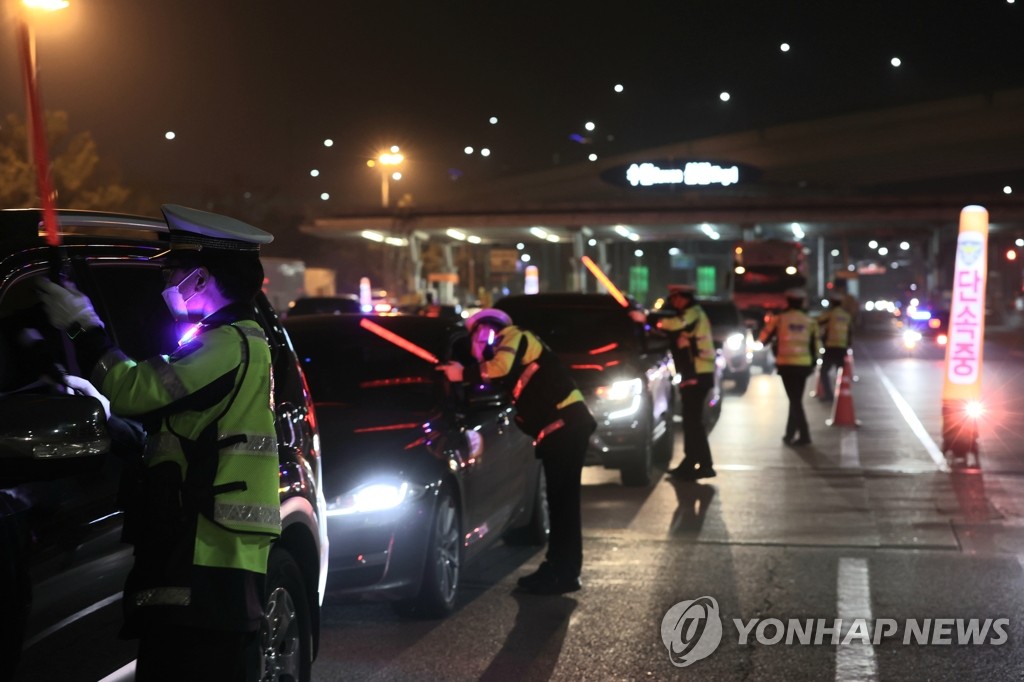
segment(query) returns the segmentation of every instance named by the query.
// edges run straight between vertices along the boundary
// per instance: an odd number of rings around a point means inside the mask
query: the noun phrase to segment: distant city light
[[[587,131],[594,131],[596,127],[596,126],[593,122],[589,121],[587,122],[586,122],[584,126]]]
[[[672,256],[676,256],[680,254],[681,250],[677,247],[671,247],[668,251],[669,255]]]
[[[330,196],[329,193],[325,192],[320,195],[321,200],[325,201],[329,200]]]
[[[467,241],[472,244],[481,244],[482,242],[482,238],[478,237],[480,236],[471,235],[467,237]]]
[[[520,258],[522,262],[530,262],[531,258],[529,254],[523,253]]]
[[[588,240],[588,245],[592,247],[597,245],[597,240],[593,238],[592,238]]]
[[[887,247],[882,247],[878,249],[878,253],[879,255],[883,256],[887,255],[889,251]]]
[[[489,119],[489,123],[495,126],[498,122],[498,118],[495,116],[491,116]]]
[[[789,44],[784,42],[780,46],[780,50],[783,52],[787,52],[791,49]]]
[[[644,251],[640,249],[638,249],[634,251],[634,256],[639,258],[644,256]]]
[[[1015,245],[1019,247],[1024,247],[1024,239],[1020,238],[1019,238],[1015,240]]]
[[[473,154],[474,150],[475,149],[471,146],[466,146],[464,149],[464,153],[468,155],[469,155]]]
[[[707,223],[704,223],[701,228],[701,231],[707,236],[713,240],[718,240],[722,236],[716,230]]]
[[[588,159],[592,162],[597,160],[598,159],[598,155],[596,153],[592,153],[588,155]]]
[[[891,65],[894,67],[900,67],[902,62],[901,62],[900,58],[896,57],[893,57],[890,61]]]
[[[837,257],[840,255],[840,251],[837,249],[832,249],[830,253],[832,257]]]
[[[1007,251],[1006,256],[1007,259],[1013,261],[1011,260],[1016,260],[1017,256],[1016,251],[1012,249],[1011,249]]]
[[[520,242],[516,244],[517,251],[518,250],[524,250],[525,248],[525,244],[521,242]]]
[[[791,225],[791,230],[793,234],[795,239],[799,240],[804,238],[806,235],[799,223],[793,222]]]
[[[623,85],[617,83],[614,87],[614,91],[617,93],[621,93],[625,90],[624,89]]]
[[[171,140],[175,139],[176,135],[173,131],[167,131],[164,135],[165,139],[170,140]]]
[[[877,249],[878,247],[878,242],[875,240],[870,240],[868,244],[869,248],[873,249]]]
[[[910,246],[909,242],[905,241],[902,241],[899,246],[901,250],[909,250]]]
[[[402,179],[402,173],[397,171],[391,174],[392,179],[397,181]]]
[[[726,92],[722,92],[719,96],[721,101],[725,102],[730,101],[731,97],[730,93]]]
[[[400,150],[400,149],[398,145],[392,145],[390,148],[390,152],[393,154],[397,154]]]
[[[489,157],[491,153],[490,149],[488,148],[482,148],[480,151],[481,156],[485,157]]]
[[[313,169],[310,171],[310,175],[313,177],[318,177],[319,175],[319,170],[315,169]]]
[[[1008,195],[1012,193],[1012,187],[1008,185],[1007,185],[1003,187],[1003,193]]]
[[[323,145],[326,147],[332,147],[334,143],[332,139],[328,138],[323,141]]]

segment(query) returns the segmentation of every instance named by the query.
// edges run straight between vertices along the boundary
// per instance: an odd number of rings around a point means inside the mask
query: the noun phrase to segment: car
[[[750,331],[753,342],[751,347],[752,353],[752,365],[759,368],[763,374],[770,374],[774,372],[776,365],[774,353],[771,344],[762,343],[759,339],[760,332],[764,327],[771,312],[759,307],[739,309],[744,322]]]
[[[710,322],[715,346],[725,361],[723,380],[733,381],[735,393],[743,395],[749,386],[755,341],[736,304],[728,299],[703,298],[696,301],[707,315]]]
[[[331,555],[327,598],[333,602],[389,600],[399,615],[440,619],[453,611],[461,586],[462,568],[499,541],[540,545],[548,538],[548,519],[543,471],[529,438],[513,424],[514,411],[508,391],[450,384],[434,363],[368,330],[368,326],[444,361],[471,362],[465,325],[442,318],[395,315],[369,316],[343,315],[292,318],[285,322],[309,380],[323,438],[324,493],[326,497]]]
[[[146,358],[174,349],[180,334],[160,294],[164,287],[159,261],[150,258],[168,247],[167,226],[162,219],[64,210],[57,217],[62,246],[49,247],[40,234],[41,214],[36,209],[0,210],[0,597],[6,608],[0,623],[0,678],[79,680],[95,680],[132,667],[137,642],[118,639],[123,582],[132,564],[132,546],[120,542],[123,518],[117,499],[122,466],[111,450],[111,435],[103,409],[95,398],[68,395],[56,387],[63,369],[80,374],[68,339],[48,325],[36,294],[35,279],[63,271],[90,298],[113,338],[131,357]],[[271,551],[267,572],[266,623],[262,636],[266,679],[309,680],[319,638],[319,609],[328,552],[316,415],[300,365],[285,330],[264,296],[258,297],[254,311],[267,336],[272,352],[283,532]]]
[[[287,310],[283,312],[283,317],[293,317],[301,315],[331,313],[335,314],[346,313],[357,313],[364,312],[357,296],[350,294],[346,295],[301,297],[290,302]]]
[[[919,354],[930,357],[944,357],[948,338],[950,313],[949,309],[914,307],[897,319],[896,326],[900,332],[900,343],[907,353],[913,355]]]
[[[645,486],[652,481],[655,463],[669,461],[674,447],[675,369],[666,335],[633,321],[630,311],[644,312],[638,305],[624,307],[608,294],[561,293],[507,296],[494,305],[509,314],[514,323],[537,334],[567,366],[598,424],[589,446],[586,463],[619,470],[624,486]]]
[[[396,311],[401,314],[440,318],[456,321],[463,319],[462,312],[462,307],[458,305],[440,304],[428,303],[430,304],[409,304],[397,306]]]

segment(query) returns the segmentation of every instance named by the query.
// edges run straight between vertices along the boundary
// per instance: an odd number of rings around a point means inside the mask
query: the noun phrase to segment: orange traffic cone
[[[831,418],[825,421],[828,426],[859,426],[859,422],[856,420],[852,396],[852,361],[851,356],[847,354],[843,366],[837,373],[835,397]]]

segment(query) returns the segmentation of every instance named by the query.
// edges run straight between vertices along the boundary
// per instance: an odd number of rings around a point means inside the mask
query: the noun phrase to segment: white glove
[[[64,376],[64,380],[69,389],[69,393],[74,394],[92,397],[100,401],[104,409],[107,418],[109,419],[111,414],[110,407],[110,401],[96,389],[94,385],[86,379],[69,374]]]
[[[77,323],[83,329],[105,326],[96,313],[90,300],[83,294],[69,281],[63,287],[45,278],[38,278],[36,282],[40,299],[43,304],[48,319],[55,328],[66,331]]]
[[[436,370],[444,372],[449,382],[454,383],[461,383],[463,380],[464,368],[462,364],[456,361],[450,361],[452,362],[437,364]]]

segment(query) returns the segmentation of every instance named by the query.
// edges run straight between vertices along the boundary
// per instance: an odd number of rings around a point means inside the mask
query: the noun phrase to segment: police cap
[[[177,250],[188,250],[197,251],[209,249],[225,252],[258,253],[261,245],[269,243],[273,240],[273,235],[251,225],[230,217],[172,204],[166,204],[160,207],[169,228],[170,250],[158,255],[161,256]]]

